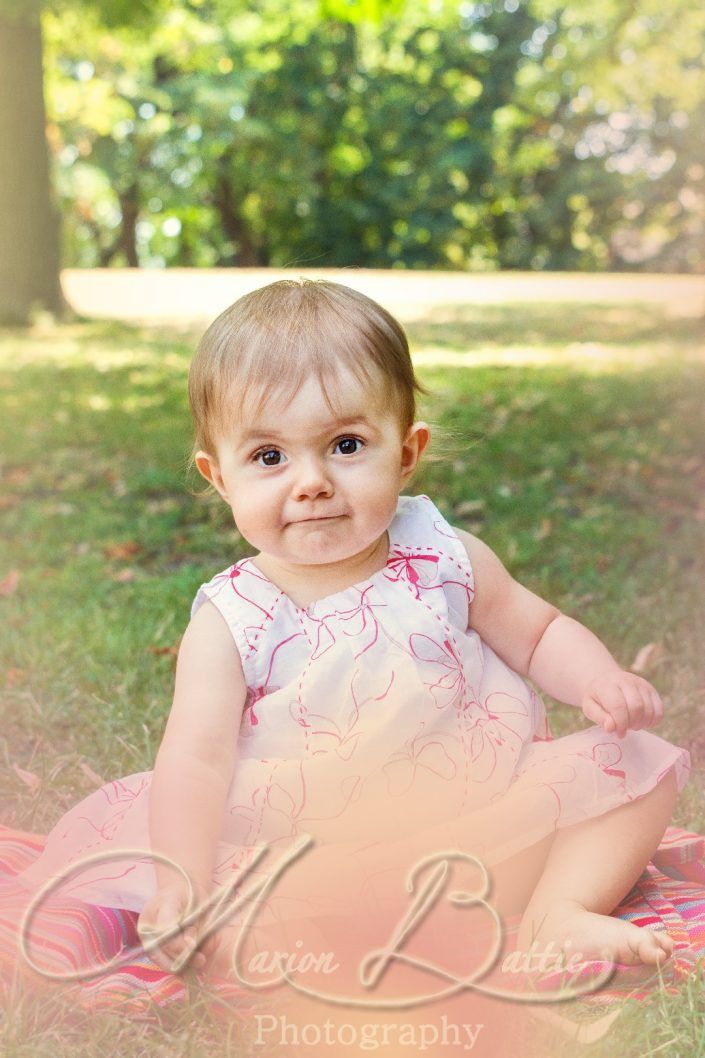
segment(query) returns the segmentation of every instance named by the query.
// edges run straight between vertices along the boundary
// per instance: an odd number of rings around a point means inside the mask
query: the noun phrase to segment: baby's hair
[[[277,281],[242,296],[215,319],[202,337],[191,364],[188,387],[195,434],[191,465],[199,448],[215,456],[217,441],[226,436],[233,417],[246,408],[249,413],[258,411],[273,394],[290,400],[312,372],[318,380],[330,409],[335,412],[334,392],[341,368],[350,372],[361,384],[378,389],[380,409],[394,411],[403,434],[416,419],[416,393],[430,394],[415,376],[405,331],[389,312],[365,295],[339,283],[301,278]]]

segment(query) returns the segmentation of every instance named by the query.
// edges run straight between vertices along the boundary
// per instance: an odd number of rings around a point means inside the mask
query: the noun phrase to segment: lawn
[[[228,519],[230,511],[187,470],[191,441],[185,379],[198,332],[88,320],[58,327],[42,322],[29,332],[0,332],[0,513],[6,545],[0,566],[2,749],[2,822],[44,834],[66,808],[102,781],[151,767],[169,710],[175,654],[197,586],[249,550]],[[657,733],[692,750],[694,770],[673,822],[705,833],[705,672],[702,641],[705,612],[705,351],[702,319],[669,317],[661,304],[515,303],[438,307],[407,327],[421,379],[432,391],[420,411],[433,427],[431,452],[407,492],[428,493],[451,522],[482,536],[519,580],[595,630],[626,668],[639,661],[664,698],[666,716]],[[79,1030],[21,1000],[0,1031],[4,1055],[146,1055],[249,1054],[247,1045],[228,1047],[223,1025],[214,1030],[206,1017],[174,1015],[166,1028],[100,1016]],[[662,994],[628,1007],[593,1056],[620,1048],[625,1055],[704,1054],[702,991],[691,984],[672,996]],[[563,734],[585,723],[575,710],[550,702],[553,733]],[[560,1036],[550,1046],[563,1054]]]

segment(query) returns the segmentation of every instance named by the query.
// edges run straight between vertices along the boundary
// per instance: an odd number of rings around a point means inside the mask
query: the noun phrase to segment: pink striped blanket
[[[172,1004],[183,1004],[189,1001],[189,986],[183,978],[161,970],[142,949],[136,929],[138,915],[134,911],[94,906],[65,898],[45,909],[39,919],[39,936],[32,939],[42,948],[43,956],[58,974],[106,964],[120,952],[125,961],[113,971],[60,986],[28,968],[18,946],[18,892],[12,878],[40,853],[45,837],[0,826],[0,981],[6,989],[16,986],[19,978],[27,989],[67,988],[73,1004],[82,1011],[117,1007],[133,1015],[151,1017]],[[645,927],[666,931],[675,941],[675,953],[656,975],[651,967],[617,966],[607,984],[585,995],[583,1003],[605,1005],[627,997],[644,999],[657,987],[675,991],[705,956],[705,837],[672,826],[637,883],[612,914]],[[245,987],[208,977],[199,980],[212,1002],[213,1013],[246,1018],[256,1007],[257,996]],[[504,924],[509,946],[518,926],[518,918]],[[600,964],[592,963],[590,973],[599,972]]]

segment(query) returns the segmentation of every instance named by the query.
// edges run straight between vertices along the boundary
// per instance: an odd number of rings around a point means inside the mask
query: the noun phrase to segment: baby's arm
[[[180,865],[193,883],[197,905],[211,892],[215,850],[221,830],[226,798],[234,770],[237,738],[246,692],[240,659],[227,624],[211,602],[202,605],[186,629],[179,648],[173,703],[156,760],[150,792],[149,825],[152,848]],[[158,889],[140,916],[140,933],[180,917],[188,906],[188,888],[180,872],[155,861]],[[195,930],[192,926],[154,950],[153,957],[165,968],[195,942]],[[196,965],[203,965],[204,956],[197,956]]]
[[[584,626],[515,581],[492,550],[479,539],[460,529],[455,529],[468,553],[475,574],[475,596],[469,608],[469,624],[507,664],[556,699],[582,708],[586,716],[620,738],[627,730],[650,726],[662,719],[663,707],[657,691],[637,674],[623,671],[601,641]]]

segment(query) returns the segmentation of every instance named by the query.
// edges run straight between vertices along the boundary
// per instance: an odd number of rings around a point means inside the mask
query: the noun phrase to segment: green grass
[[[0,509],[6,541],[0,577],[19,572],[18,588],[0,599],[3,632],[0,656],[3,773],[0,790],[5,824],[45,833],[68,806],[95,787],[81,763],[106,779],[151,767],[169,708],[173,677],[174,649],[188,620],[190,603],[200,582],[248,552],[219,497],[191,495],[200,483],[185,475],[191,437],[184,382],[197,335],[105,323],[81,323],[0,335]],[[660,643],[661,651],[646,674],[662,692],[667,712],[659,734],[692,749],[695,773],[678,806],[675,823],[705,832],[702,753],[705,746],[705,678],[702,641],[705,589],[705,365],[702,321],[668,318],[651,305],[520,305],[452,306],[408,327],[423,381],[435,392],[420,409],[433,426],[437,454],[426,460],[408,492],[427,492],[453,523],[483,536],[522,582],[595,630],[626,667],[645,643]],[[245,1043],[226,1045],[227,1031],[193,1009],[155,1026],[98,1014],[80,1027],[20,996],[0,1031],[0,1048],[5,1055],[182,1055],[249,1053]],[[689,981],[674,996],[658,993],[645,1003],[630,1004],[609,1034],[609,1044],[628,1056],[705,1054],[702,992]],[[574,709],[551,704],[553,733],[563,734],[584,723]],[[39,776],[36,794],[21,781],[13,765]],[[562,1055],[564,1044],[557,1035],[550,1046]],[[585,1052],[602,1056],[601,1043]]]

